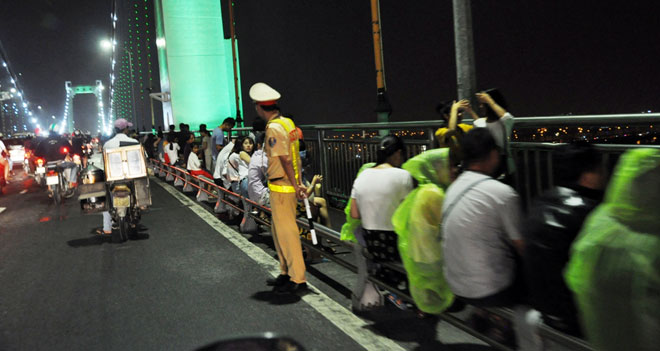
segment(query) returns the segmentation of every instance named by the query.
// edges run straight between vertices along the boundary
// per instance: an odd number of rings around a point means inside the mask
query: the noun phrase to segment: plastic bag
[[[580,319],[587,338],[597,350],[646,350],[657,349],[660,344],[660,206],[660,150],[644,149],[627,151],[621,158],[607,190],[605,200],[588,218],[572,247],[571,256],[565,272],[566,283],[576,296]]]

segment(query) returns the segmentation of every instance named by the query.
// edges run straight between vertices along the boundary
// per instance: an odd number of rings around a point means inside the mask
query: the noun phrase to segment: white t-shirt
[[[193,152],[191,152],[188,157],[187,169],[192,171],[196,171],[201,170],[201,163],[197,155]]]
[[[452,291],[457,295],[468,298],[481,298],[501,291],[512,283],[515,277],[515,257],[511,240],[521,240],[521,213],[518,195],[513,188],[481,173],[465,171],[448,187],[441,212],[444,214],[442,236],[443,234],[444,270],[446,279]]]
[[[358,176],[354,182],[351,197],[357,201],[363,229],[374,230],[393,231],[394,229],[391,220],[393,214],[399,205],[413,188],[413,181],[411,175],[406,171],[401,168],[382,168],[381,169],[371,168],[365,170]]]
[[[228,143],[230,144],[225,145],[216,157],[216,164],[213,175],[213,179],[218,179],[222,178],[223,174],[226,174],[226,168],[229,154],[230,154],[234,146],[233,142]]]
[[[248,165],[245,161],[241,159],[239,154],[233,152],[229,157],[227,168],[227,176],[230,181],[239,181],[248,176]]]
[[[497,146],[504,150],[506,145],[507,165],[509,173],[513,173],[515,170],[515,164],[512,157],[509,142],[514,124],[514,118],[510,113],[506,112],[498,121],[488,123],[486,118],[479,118],[473,122],[473,126],[479,128],[487,128],[495,140]]]
[[[131,138],[125,134],[123,133],[117,133],[114,137],[110,139],[103,145],[103,149],[105,150],[120,147],[120,143],[122,142],[139,144],[139,142],[135,139]]]
[[[165,151],[168,156],[170,160],[170,164],[174,165],[178,160],[178,152],[180,149],[179,145],[176,143],[171,143],[166,146],[165,147]]]

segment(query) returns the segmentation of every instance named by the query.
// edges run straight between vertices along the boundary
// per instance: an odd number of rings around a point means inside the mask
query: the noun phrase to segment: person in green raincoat
[[[580,319],[588,339],[596,350],[660,350],[660,149],[632,149],[623,154],[616,168],[606,193],[604,202],[591,213],[572,247],[571,257],[565,272],[565,280],[577,299]]]
[[[398,237],[398,248],[408,277],[410,291],[416,305],[422,312],[432,314],[440,314],[453,304],[454,297],[444,277],[443,270],[443,254],[441,237],[442,205],[445,194],[445,190],[451,181],[451,173],[449,157],[449,147],[427,151],[409,160],[401,166],[405,169],[418,181],[418,187],[411,192],[399,206],[392,217],[392,222]]]

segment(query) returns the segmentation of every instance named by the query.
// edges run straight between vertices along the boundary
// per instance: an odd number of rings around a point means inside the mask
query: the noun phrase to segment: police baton
[[[314,227],[314,223],[312,219],[310,207],[309,202],[307,197],[304,197],[304,201],[306,212],[306,214],[311,234],[312,240],[313,245],[316,245],[318,243],[315,230]]]

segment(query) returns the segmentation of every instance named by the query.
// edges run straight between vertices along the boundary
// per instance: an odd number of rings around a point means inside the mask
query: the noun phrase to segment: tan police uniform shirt
[[[291,154],[291,148],[289,136],[284,127],[276,122],[269,122],[266,129],[265,146],[265,151],[268,158],[268,163],[267,174],[269,180],[279,179],[273,182],[275,184],[286,184],[291,185],[284,169],[281,161],[278,156],[286,156]]]

